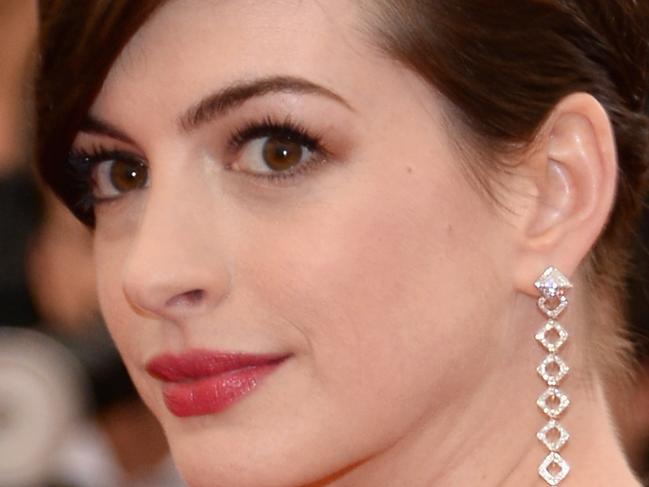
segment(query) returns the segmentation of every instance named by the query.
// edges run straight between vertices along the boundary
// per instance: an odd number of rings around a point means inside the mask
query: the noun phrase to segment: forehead
[[[204,94],[230,82],[278,74],[306,76],[326,86],[334,85],[340,90],[353,89],[355,82],[367,67],[361,64],[372,49],[364,36],[359,2],[344,0],[176,0],[167,3],[138,31],[111,69],[99,101],[108,94],[118,93],[120,98],[150,98],[167,106],[186,106],[189,95]]]

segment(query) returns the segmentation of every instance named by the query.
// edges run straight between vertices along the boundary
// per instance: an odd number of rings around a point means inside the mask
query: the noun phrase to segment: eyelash
[[[108,203],[114,200],[113,198],[102,199],[95,196],[92,189],[92,173],[95,166],[102,162],[110,160],[118,160],[138,162],[145,164],[143,159],[124,151],[109,149],[100,144],[96,143],[88,149],[83,149],[73,148],[70,152],[68,159],[68,167],[78,185],[83,187],[83,191],[78,206],[82,212],[90,212],[95,205],[102,203]]]
[[[89,150],[73,149],[70,153],[68,165],[77,172],[89,174],[95,165],[108,160],[117,159],[128,161],[143,162],[142,159],[124,151],[107,149],[103,146],[95,143]]]
[[[317,135],[312,135],[304,128],[289,118],[280,121],[268,116],[261,120],[248,122],[230,134],[227,143],[228,152],[232,154],[239,154],[246,145],[254,140],[267,137],[288,138],[303,146],[313,154],[311,158],[293,168],[274,173],[262,174],[243,171],[238,172],[247,177],[275,184],[280,184],[307,174],[328,160],[330,153],[323,143],[321,137]],[[94,196],[92,192],[92,173],[95,166],[99,163],[113,159],[146,163],[142,159],[128,152],[109,149],[99,144],[95,144],[88,149],[71,149],[68,160],[68,165],[76,177],[86,185],[86,191],[80,206],[87,208],[111,200],[103,200]],[[230,168],[231,164],[227,164],[225,168]]]
[[[287,117],[282,122],[268,116],[260,121],[249,122],[231,133],[227,144],[229,151],[233,154],[237,154],[249,143],[254,140],[268,137],[287,138],[303,146],[313,154],[310,159],[288,170],[267,174],[258,174],[242,171],[243,175],[257,179],[279,184],[311,172],[330,158],[330,152],[326,147],[319,135],[310,134],[307,130]]]

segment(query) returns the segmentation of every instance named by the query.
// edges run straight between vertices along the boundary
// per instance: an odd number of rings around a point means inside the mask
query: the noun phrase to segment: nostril
[[[205,291],[200,289],[196,289],[179,294],[169,299],[166,304],[170,307],[185,306],[194,306],[198,304],[204,300]]]

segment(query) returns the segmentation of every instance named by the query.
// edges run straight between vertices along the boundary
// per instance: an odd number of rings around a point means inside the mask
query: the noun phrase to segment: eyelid
[[[312,133],[296,122],[289,117],[279,120],[271,116],[266,116],[260,120],[256,120],[246,123],[240,128],[232,132],[228,140],[228,147],[232,152],[236,152],[241,149],[244,145],[256,139],[273,136],[290,138],[294,141],[301,144],[311,151],[315,152],[318,151],[328,155],[329,153],[320,136]]]
[[[297,183],[298,178],[304,177],[330,162],[331,154],[322,141],[322,137],[314,133],[289,117],[279,120],[270,115],[243,124],[240,128],[231,132],[230,136],[227,140],[228,160],[225,164],[226,169],[260,183],[267,183],[275,185],[286,185],[292,183]],[[308,158],[285,170],[250,170],[245,168],[248,164],[240,164],[252,144],[259,144],[265,139],[274,138],[287,138],[292,142],[300,145],[311,154]],[[262,158],[261,153],[256,156]]]
[[[72,148],[68,159],[68,163],[72,168],[85,174],[95,165],[104,161],[118,159],[131,162],[135,162],[143,164],[148,167],[148,161],[144,158],[127,151],[119,149],[109,149],[100,144],[93,144],[89,149],[81,148]]]
[[[94,189],[97,183],[95,179],[95,173],[102,164],[118,161],[122,161],[136,164],[144,167],[147,172],[145,188],[149,185],[149,166],[147,161],[143,158],[127,151],[116,149],[109,149],[105,146],[100,144],[95,144],[87,148],[73,148],[68,159],[68,164],[77,176],[83,181],[86,188],[84,198],[89,202],[84,204],[92,206],[99,203],[109,202],[118,199],[129,192],[109,191],[110,195],[106,196],[97,196]]]
[[[93,190],[93,196],[97,202],[105,202],[118,199],[125,196],[130,193],[149,187],[150,183],[150,177],[147,165],[140,161],[131,161],[114,158],[102,160],[94,165],[92,170]],[[121,162],[135,163],[143,173],[144,177],[144,182],[141,186],[137,186],[131,189],[125,190],[121,190],[114,185],[111,173],[114,164]],[[106,183],[108,187],[102,189],[102,183]],[[101,195],[94,194],[95,190],[100,194]]]
[[[285,136],[298,143],[311,152],[311,157],[291,168],[282,171],[266,172],[239,170],[233,170],[238,174],[263,186],[274,185],[293,185],[310,174],[337,160],[325,144],[322,136],[312,129],[307,129],[304,124],[296,121],[290,116],[267,115],[239,124],[239,129],[230,131],[226,138],[221,140],[223,163],[226,169],[233,169],[243,148],[256,139]],[[93,194],[92,170],[104,161],[119,160],[143,164],[148,173],[146,183],[141,188],[148,187],[151,183],[150,165],[146,158],[130,151],[108,146],[103,141],[92,145],[82,144],[70,152],[69,163],[74,173],[85,187],[84,206],[92,207],[94,203],[108,202],[127,195],[130,191],[116,193],[114,197],[101,198]]]

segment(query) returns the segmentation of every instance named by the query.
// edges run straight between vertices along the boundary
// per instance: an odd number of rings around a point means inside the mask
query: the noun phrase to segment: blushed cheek
[[[471,238],[463,224],[462,212],[470,211],[470,196],[460,194],[464,189],[448,185],[448,175],[438,175],[445,184],[431,185],[434,179],[403,168],[365,186],[360,185],[346,197],[344,191],[336,195],[335,204],[306,210],[288,226],[264,228],[272,259],[254,262],[258,277],[256,293],[277,314],[301,329],[306,341],[313,375],[336,401],[352,403],[361,396],[374,397],[379,390],[396,398],[413,390],[411,382],[431,374],[420,364],[430,364],[430,368],[462,352],[447,343],[459,343],[457,322],[463,319],[466,312],[455,297],[462,285],[462,275],[474,271],[472,256],[466,250]],[[454,223],[458,226],[452,233],[448,227]],[[428,387],[435,388],[434,380],[429,379]]]

